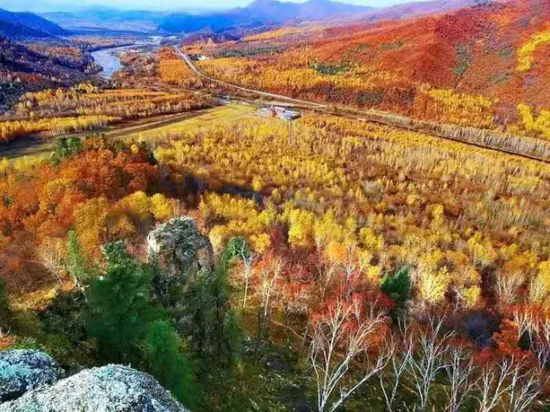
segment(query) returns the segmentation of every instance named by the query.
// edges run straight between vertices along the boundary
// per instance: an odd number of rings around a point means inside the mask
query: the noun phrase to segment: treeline
[[[0,141],[7,142],[23,136],[40,133],[61,134],[65,134],[73,132],[79,132],[104,127],[109,124],[120,120],[119,118],[108,116],[80,116],[73,118],[49,118],[37,120],[21,121],[12,121],[0,122]]]
[[[99,89],[88,83],[83,83],[69,89],[52,89],[34,93],[28,93],[22,96],[15,108],[15,114],[30,117],[46,117],[54,115],[112,115],[127,119],[188,111],[202,108],[210,104],[207,99],[192,93],[181,91],[174,93],[159,91],[152,91],[145,89]]]
[[[30,92],[22,96],[11,112],[6,113],[6,117],[22,118],[25,120],[4,121],[0,122],[0,140],[9,141],[26,135],[45,132],[58,135],[104,127],[109,124],[122,120],[130,120],[160,115],[182,113],[209,107],[212,103],[209,99],[190,92],[182,91],[175,92],[151,91],[144,89],[124,89],[110,90],[100,89],[88,83],[82,83],[70,88],[47,89],[39,92]]]

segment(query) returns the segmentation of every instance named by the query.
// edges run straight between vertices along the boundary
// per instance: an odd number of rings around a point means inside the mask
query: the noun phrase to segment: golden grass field
[[[146,131],[131,133],[124,136],[123,140],[133,140],[150,142],[153,141],[162,141],[168,134],[186,132],[193,132],[204,127],[208,127],[214,124],[224,124],[238,121],[253,115],[255,107],[241,104],[230,104],[225,106],[216,107],[202,111],[200,115],[191,117],[180,122],[175,123]]]

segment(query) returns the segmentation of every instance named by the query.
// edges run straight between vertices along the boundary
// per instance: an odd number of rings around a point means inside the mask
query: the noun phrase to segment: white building
[[[299,112],[288,110],[282,107],[271,106],[271,107],[258,110],[257,115],[261,117],[272,118],[279,118],[288,121],[296,120],[302,116]]]

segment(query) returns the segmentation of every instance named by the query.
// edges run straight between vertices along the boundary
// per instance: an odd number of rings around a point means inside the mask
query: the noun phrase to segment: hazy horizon
[[[227,9],[237,7],[242,7],[249,4],[254,0],[209,0],[205,6],[205,0],[183,0],[179,1],[167,0],[131,0],[81,0],[77,6],[71,4],[66,0],[2,0],[0,7],[12,11],[27,11],[41,13],[47,12],[74,11],[85,9],[92,7],[103,7],[127,10],[175,11],[179,10],[200,11],[205,11],[219,9]],[[414,0],[336,0],[344,3],[376,7],[382,7],[396,4],[409,2]],[[308,0],[281,0],[287,2],[293,2],[300,3]]]

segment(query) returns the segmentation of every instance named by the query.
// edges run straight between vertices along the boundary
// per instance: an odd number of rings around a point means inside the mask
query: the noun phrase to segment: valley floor
[[[100,130],[64,135],[68,138],[74,137],[83,138],[99,134],[109,139],[146,141],[157,140],[162,140],[163,133],[176,131],[180,132],[189,131],[194,131],[206,126],[210,126],[214,123],[236,121],[253,114],[254,109],[251,105],[235,104],[225,105],[182,114],[158,116],[140,120],[122,123],[118,125],[112,125]],[[37,133],[11,142],[0,143],[0,156],[9,159],[16,159],[27,156],[37,158],[49,156],[55,145],[55,139]]]

